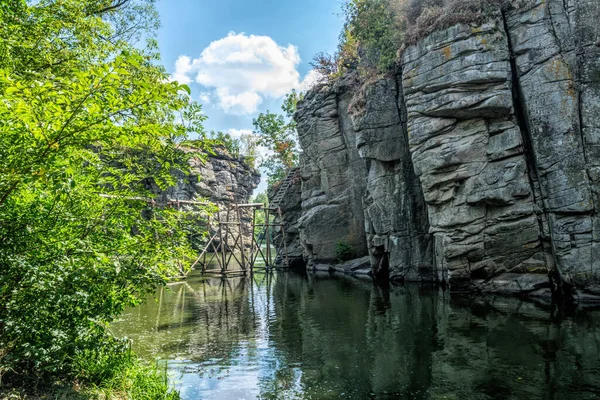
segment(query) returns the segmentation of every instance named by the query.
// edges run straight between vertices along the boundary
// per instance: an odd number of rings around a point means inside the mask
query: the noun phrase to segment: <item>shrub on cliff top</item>
[[[346,0],[343,9],[345,22],[336,54],[332,56],[320,52],[314,59],[313,66],[331,81],[342,75],[345,71],[357,69],[361,76],[369,78],[376,74],[387,73],[395,68],[399,54],[403,48],[414,43],[435,31],[449,27],[458,23],[481,23],[492,14],[500,9],[511,5],[511,0]]]
[[[419,16],[409,26],[405,38],[404,46],[413,44],[430,34],[436,31],[447,28],[460,23],[466,24],[475,23],[483,23],[485,19],[497,12],[501,9],[510,5],[510,0],[445,0],[434,6],[421,8]],[[413,0],[412,3],[419,3],[421,0]]]

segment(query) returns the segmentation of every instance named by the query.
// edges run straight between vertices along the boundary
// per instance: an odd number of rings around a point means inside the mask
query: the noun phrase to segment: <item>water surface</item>
[[[133,338],[136,352],[150,359],[160,357],[166,363],[173,385],[181,391],[183,399],[369,399],[600,399],[600,311],[588,310],[566,318],[551,317],[550,309],[512,299],[449,298],[448,294],[430,286],[383,287],[347,278],[333,280],[304,277],[289,272],[270,275],[257,274],[252,278],[221,279],[192,276],[186,281],[159,290],[158,298],[127,312],[115,326],[117,334]]]

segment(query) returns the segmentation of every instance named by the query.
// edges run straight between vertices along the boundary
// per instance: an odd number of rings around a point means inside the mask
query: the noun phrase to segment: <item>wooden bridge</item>
[[[275,268],[276,249],[274,248],[271,235],[273,228],[280,228],[282,236],[282,257],[284,269],[289,266],[285,229],[282,220],[282,215],[280,205],[287,194],[299,169],[294,168],[289,171],[287,177],[283,180],[269,207],[264,204],[232,204],[224,210],[219,210],[216,214],[216,222],[209,220],[209,226],[216,226],[216,231],[207,243],[191,269],[201,264],[203,274],[238,275],[245,275],[252,272],[256,269],[268,269]],[[251,232],[244,232],[244,212],[251,213]],[[219,244],[218,249],[214,244],[217,239]],[[278,216],[280,223],[274,222]],[[262,213],[263,218],[256,218]],[[264,223],[256,223],[260,219]],[[210,250],[215,250],[209,255]],[[232,241],[233,245],[228,244]]]
[[[299,169],[293,168],[282,182],[270,205],[260,203],[240,204],[231,204],[225,207],[219,207],[218,211],[212,216],[204,211],[198,211],[207,217],[210,238],[197,258],[191,266],[190,271],[200,267],[203,274],[216,274],[224,276],[252,274],[255,269],[274,269],[277,252],[273,244],[271,235],[274,228],[281,228],[283,253],[280,255],[283,261],[283,268],[289,267],[289,260],[287,251],[285,230],[282,221],[282,215],[280,205],[284,199]],[[125,200],[142,201],[153,207],[173,207],[179,210],[183,207],[208,206],[212,203],[189,200],[169,199],[159,203],[154,199],[128,196]],[[105,194],[100,194],[102,198],[120,198],[122,197]],[[245,219],[251,221],[249,232]],[[181,275],[186,275],[183,267],[181,267]],[[274,222],[278,216],[280,223]],[[262,213],[263,218],[258,218]]]

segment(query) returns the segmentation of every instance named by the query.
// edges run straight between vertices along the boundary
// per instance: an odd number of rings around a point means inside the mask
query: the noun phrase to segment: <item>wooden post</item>
[[[207,245],[205,251],[204,250],[203,267],[203,271],[206,269],[207,263],[206,264],[207,259],[207,255],[210,244],[211,246],[212,239]],[[209,214],[207,222],[207,229],[209,236],[210,234],[211,222],[211,218]],[[213,237],[213,241],[215,236],[216,238],[216,232],[214,236]]]
[[[223,273],[225,269],[225,246],[223,238],[223,233],[221,220],[220,209],[219,210],[217,214],[218,220],[218,225],[220,241],[220,250],[222,258],[222,264],[220,261],[220,266]]]
[[[250,243],[251,243],[250,252],[250,269],[251,273],[253,273],[254,265],[254,254],[255,236],[256,214],[256,208],[252,208],[252,225]]]
[[[284,227],[284,223],[281,208],[278,208],[278,213],[280,220],[280,224],[282,236],[283,248],[284,248],[285,264],[286,267],[289,267],[289,261],[287,248],[286,237]]]
[[[176,205],[178,224],[178,228],[181,232],[181,222],[180,207],[179,199],[176,200]],[[182,260],[178,258],[177,261],[178,268],[181,276],[186,276],[183,266],[183,264]]]
[[[231,210],[229,206],[227,209],[226,218],[226,222],[221,225],[225,227],[225,236],[223,250],[222,252],[224,269],[226,272],[229,266],[229,262],[227,260],[226,250],[228,247],[229,233],[230,233],[229,229],[230,213]],[[229,249],[230,251],[234,251],[234,249]]]
[[[267,207],[265,210],[265,223],[266,245],[267,245],[266,254],[267,258],[266,263],[266,268],[270,267],[271,262],[270,233],[270,215],[269,210]]]
[[[241,253],[241,259],[242,263],[241,267],[243,270],[247,269],[245,253],[245,249],[244,236],[242,229],[243,228],[242,223],[242,216],[241,209],[237,207],[237,211],[239,226],[238,224],[239,232],[240,245]]]

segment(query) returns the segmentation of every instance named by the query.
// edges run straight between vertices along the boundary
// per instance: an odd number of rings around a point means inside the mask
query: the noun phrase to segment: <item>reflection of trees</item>
[[[271,275],[257,274],[250,279],[204,279],[194,278],[158,292],[158,301],[151,301],[130,312],[117,330],[130,333],[138,350],[151,356],[182,357],[200,362],[211,358],[224,359],[221,365],[235,363],[242,359],[260,369],[257,378],[261,397],[266,399],[319,398],[344,398],[473,399],[588,399],[600,393],[600,311],[583,311],[567,319],[552,319],[549,310],[513,299],[496,299],[490,303],[478,300],[455,298],[450,302],[446,294],[433,287],[413,285],[388,288],[350,279],[318,280],[286,273]]]
[[[195,278],[164,288],[160,288],[156,296],[156,300],[151,299],[122,317],[123,322],[116,324],[116,331],[125,333],[134,340],[134,347],[142,354],[172,358],[183,356],[188,359],[205,359],[211,357],[223,357],[230,356],[237,343],[253,335],[254,330],[253,313],[251,308],[249,291],[250,283],[245,279]]]

